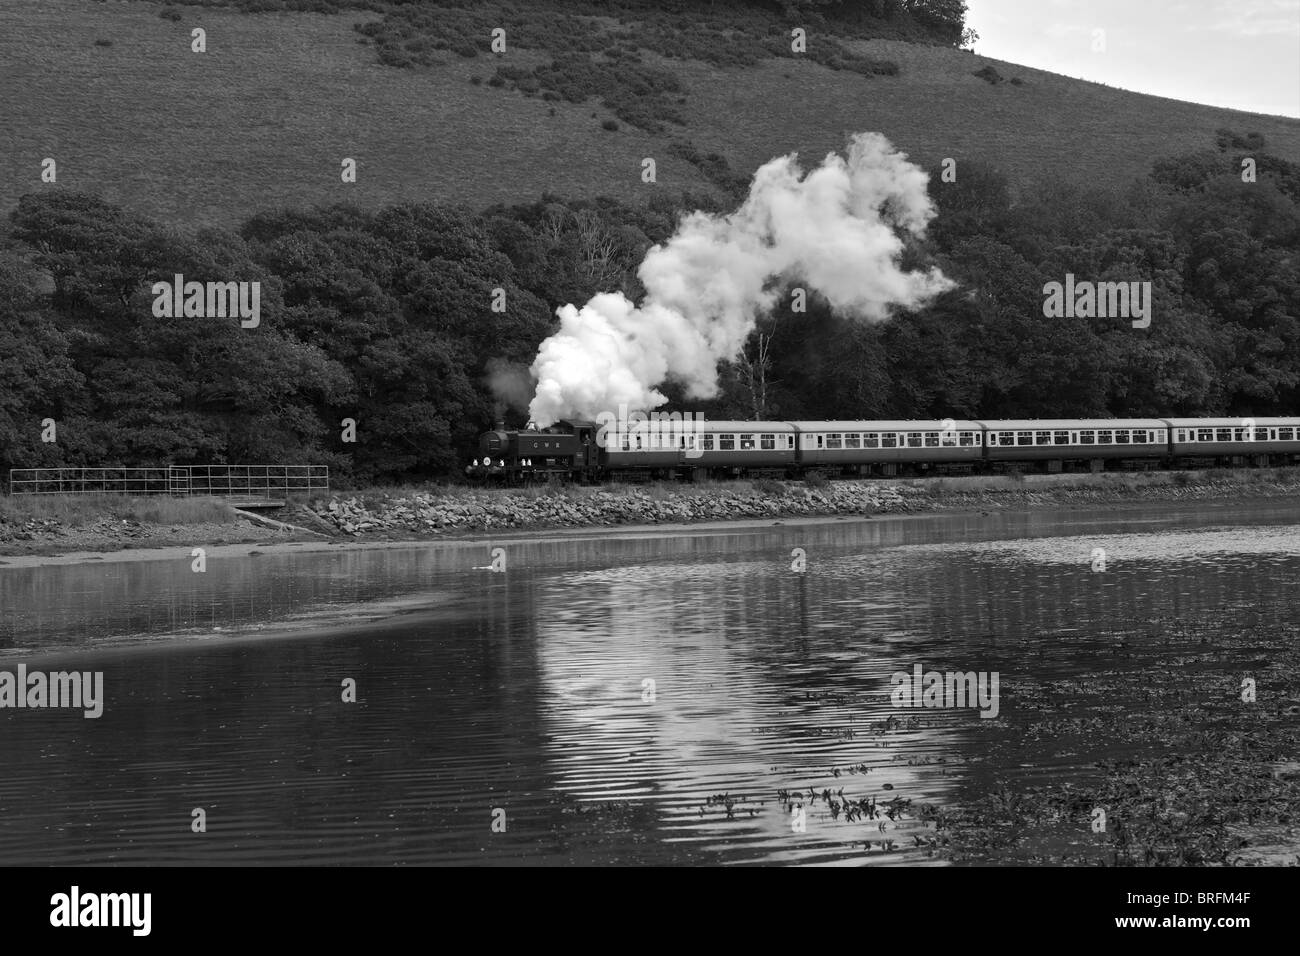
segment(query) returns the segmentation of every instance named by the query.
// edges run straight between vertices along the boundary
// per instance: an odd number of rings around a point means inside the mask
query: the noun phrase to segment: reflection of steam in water
[[[889,676],[904,664],[887,643],[863,635],[857,616],[844,613],[836,579],[792,572],[778,562],[750,562],[641,566],[567,574],[536,589],[538,671],[545,690],[540,709],[558,787],[586,801],[654,800],[673,839],[695,841],[768,859],[863,855],[862,841],[872,838],[882,859],[884,840],[916,850],[911,834],[923,831],[909,814],[856,820],[843,804],[872,796],[881,801],[939,802],[949,786],[955,738],[972,714],[895,711],[889,703]],[[808,830],[794,834],[787,804],[776,791],[799,792]],[[875,602],[888,603],[880,587],[873,588]]]

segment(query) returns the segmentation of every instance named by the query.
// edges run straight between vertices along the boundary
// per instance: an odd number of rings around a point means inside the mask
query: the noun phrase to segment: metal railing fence
[[[329,467],[322,465],[274,465],[227,464],[223,465],[183,465],[118,468],[86,468],[74,467],[9,469],[9,494],[99,494],[205,496],[264,498],[284,497],[294,493],[329,492]]]

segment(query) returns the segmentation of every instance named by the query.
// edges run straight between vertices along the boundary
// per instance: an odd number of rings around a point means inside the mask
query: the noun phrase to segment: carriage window
[[[1116,430],[1114,434],[1114,442],[1117,444],[1126,444],[1130,443],[1130,435],[1129,430]]]
[[[1176,429],[1176,441],[1180,443],[1188,441],[1188,431],[1185,429]],[[1194,440],[1194,436],[1189,440]]]
[[[752,434],[745,434],[740,436],[740,450],[751,450],[755,448],[755,436]]]
[[[1232,429],[1228,428],[1219,428],[1214,431],[1216,436],[1215,440],[1221,442],[1232,442]]]
[[[1048,431],[1039,431],[1035,433],[1035,444],[1040,445],[1044,445],[1051,444],[1052,440],[1052,433]]]
[[[839,433],[831,433],[827,435],[827,440],[826,445],[827,449],[832,449],[837,450],[842,448],[842,435]]]
[[[1033,445],[1033,432],[1016,432],[1017,441],[1017,445]]]
[[[1097,444],[1113,444],[1113,434],[1111,430],[1098,430],[1097,435]]]
[[[939,447],[940,443],[940,437],[939,433],[933,432],[929,432],[924,434],[924,443],[925,447]]]
[[[1214,433],[1212,429],[1206,428],[1197,429],[1197,442],[1210,442],[1214,441]]]
[[[1168,438],[1168,429],[1160,429],[1156,434],[1156,442],[1163,444],[1167,444]]]
[[[894,448],[898,446],[898,436],[894,433],[883,433],[880,437],[880,447],[885,448]]]
[[[1091,445],[1095,443],[1096,434],[1094,430],[1082,430],[1079,434],[1079,443],[1085,445]]]
[[[1054,434],[1054,444],[1061,445],[1069,444],[1070,437],[1068,431],[1056,431]]]
[[[760,447],[764,450],[775,450],[775,434],[760,434]]]
[[[795,448],[795,439],[794,435],[786,435],[786,449],[791,450]]]
[[[702,435],[702,449],[706,451],[714,451],[714,435],[710,433]]]
[[[1242,442],[1252,440],[1249,429],[1240,427],[1233,430],[1233,440]]]
[[[968,447],[975,445],[977,436],[973,433],[969,432],[961,432],[959,435],[959,445]]]
[[[922,437],[921,433],[907,433],[906,438],[907,447],[922,447]]]
[[[946,430],[940,433],[941,444],[946,447],[956,446],[959,441],[959,433],[955,431],[950,431]]]
[[[861,436],[857,433],[853,433],[851,434],[846,434],[844,438],[844,447],[847,449],[859,449],[861,446]]]
[[[1289,427],[1280,427],[1278,430],[1278,436],[1280,441],[1289,441],[1293,440],[1293,428]]]
[[[719,451],[730,451],[735,449],[735,435],[731,434],[723,434],[718,436],[719,446]]]
[[[863,447],[871,449],[879,447],[879,435],[876,433],[864,433],[863,438]]]

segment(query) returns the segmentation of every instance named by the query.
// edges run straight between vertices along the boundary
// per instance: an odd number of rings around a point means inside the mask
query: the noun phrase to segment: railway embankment
[[[687,525],[719,522],[1010,510],[1132,502],[1294,500],[1300,509],[1300,468],[1255,470],[1047,475],[818,482],[745,481],[672,485],[561,486],[550,488],[494,489],[441,486],[363,490],[296,502],[273,515],[274,520],[257,522],[215,499],[125,499],[88,496],[51,500],[0,499],[0,566],[3,556],[102,553],[131,549],[302,541],[389,541],[452,538],[504,531]]]

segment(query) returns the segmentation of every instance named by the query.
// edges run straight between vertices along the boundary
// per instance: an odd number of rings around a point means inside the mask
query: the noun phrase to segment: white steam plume
[[[529,372],[538,385],[528,410],[540,428],[564,418],[591,418],[623,406],[645,412],[667,402],[657,386],[670,379],[683,383],[690,398],[703,399],[717,394],[717,363],[738,356],[758,317],[771,310],[785,287],[796,281],[821,294],[837,312],[872,321],[884,320],[894,306],[914,307],[954,285],[938,271],[904,272],[897,263],[905,245],[895,229],[919,236],[935,213],[926,191],[928,176],[879,134],[865,133],[853,137],[846,158],[833,153],[804,177],[794,155],[774,159],[757,170],[747,198],[737,211],[725,217],[696,212],[683,218],[671,239],[649,250],[638,271],[647,294],[639,306],[618,292],[597,294],[581,310],[570,304],[557,309],[561,328],[543,342]]]

